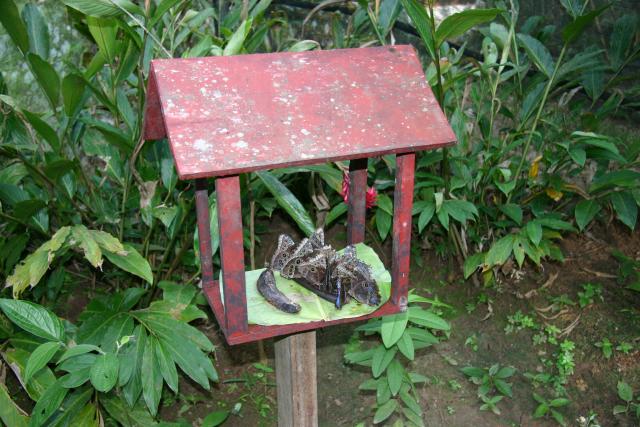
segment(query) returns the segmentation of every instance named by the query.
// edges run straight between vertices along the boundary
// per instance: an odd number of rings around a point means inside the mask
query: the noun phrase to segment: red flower
[[[342,189],[341,194],[345,203],[348,203],[350,190],[350,181],[349,174],[345,172],[343,174]],[[369,187],[366,191],[366,208],[368,209],[376,205],[377,197],[377,190],[373,187]]]

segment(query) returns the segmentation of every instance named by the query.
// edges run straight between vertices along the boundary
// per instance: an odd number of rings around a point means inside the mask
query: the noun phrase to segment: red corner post
[[[394,205],[392,251],[393,264],[392,269],[392,290],[391,299],[393,303],[399,306],[402,311],[406,310],[409,281],[410,261],[411,227],[414,184],[415,153],[396,154],[396,179],[394,195]]]
[[[245,280],[245,272],[243,238],[241,204],[239,176],[233,176],[221,177],[216,179],[217,212],[220,237],[220,253],[223,281],[225,317],[226,321],[225,328],[227,337],[237,333],[246,333],[248,328]]]
[[[366,198],[367,170],[368,158],[350,160],[349,168],[349,185],[347,233],[347,244],[353,244],[364,242],[365,232],[366,210]]]

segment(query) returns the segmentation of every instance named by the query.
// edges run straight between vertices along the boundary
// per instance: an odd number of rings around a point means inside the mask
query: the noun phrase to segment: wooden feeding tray
[[[425,80],[420,61],[411,45],[355,49],[180,59],[153,60],[151,64],[144,124],[144,139],[149,140],[168,138],[180,179],[196,179],[196,201],[203,289],[229,344],[236,344],[404,311],[407,303],[415,158],[415,151],[439,148],[455,143],[455,137]],[[239,173],[349,159],[350,193],[348,205],[348,244],[364,241],[365,199],[368,157],[396,154],[396,184],[394,194],[392,278],[391,298],[372,314],[354,318],[270,326],[250,325],[247,321],[246,285],[245,276]],[[209,223],[207,178],[215,177],[224,301],[213,271]]]

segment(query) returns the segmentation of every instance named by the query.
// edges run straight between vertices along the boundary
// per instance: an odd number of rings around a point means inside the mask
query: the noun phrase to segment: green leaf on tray
[[[279,290],[292,300],[301,305],[301,311],[295,314],[291,314],[280,311],[266,301],[258,291],[256,285],[259,276],[265,269],[246,271],[245,276],[248,317],[249,324],[268,325],[281,325],[316,321],[323,320],[327,321],[332,320],[357,317],[371,313],[376,310],[379,306],[374,307],[356,302],[353,299],[339,310],[335,308],[334,304],[319,297],[295,282],[281,277],[279,273],[275,271],[276,284]],[[356,245],[357,257],[370,266],[373,276],[377,283],[381,294],[381,306],[389,299],[390,293],[391,278],[390,274],[385,268],[382,262],[372,248],[361,243]],[[220,276],[220,291],[223,298],[223,283],[222,276]]]

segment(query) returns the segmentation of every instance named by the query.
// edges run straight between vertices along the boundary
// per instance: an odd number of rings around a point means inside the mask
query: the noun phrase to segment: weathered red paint
[[[409,279],[411,225],[416,151],[442,147],[454,143],[455,137],[426,82],[419,60],[411,46],[373,48],[152,61],[144,123],[144,139],[157,139],[168,137],[180,179],[196,179],[196,198],[203,290],[229,344],[237,344],[406,311]],[[368,157],[396,153],[396,185],[394,196],[392,288],[390,300],[372,314],[356,318],[275,326],[247,325],[247,315],[240,188],[238,173],[264,169],[351,159],[349,173],[351,186],[348,207],[348,243],[364,241],[366,215],[365,200]],[[207,177],[219,176],[216,180],[217,205],[224,298],[223,305],[218,284],[213,278],[212,252],[209,224]]]
[[[368,158],[362,159],[355,159],[350,162],[349,169],[349,186],[348,209],[347,234],[347,240],[348,244],[356,244],[364,241],[365,231],[366,209],[367,168]]]
[[[455,138],[425,79],[419,59],[411,46],[369,48],[180,59],[159,59],[152,61],[145,138],[161,138],[159,130],[165,129],[173,152],[179,177],[183,179],[228,175],[256,170],[417,151],[450,145]],[[163,125],[159,124],[157,104],[161,105]]]
[[[216,179],[217,212],[220,238],[220,253],[224,292],[225,314],[225,330],[230,334],[247,332],[247,311],[245,281],[245,272],[243,238],[241,204],[239,177],[235,175]]]
[[[207,179],[196,179],[196,210],[198,229],[200,259],[202,279],[203,284],[209,284],[213,282],[214,278],[213,272],[212,247],[210,232],[210,221],[208,195],[208,186]]]
[[[394,205],[392,247],[392,285],[391,301],[403,311],[406,310],[407,304],[410,264],[410,247],[414,181],[415,153],[407,153],[396,156],[396,180],[394,194]]]

